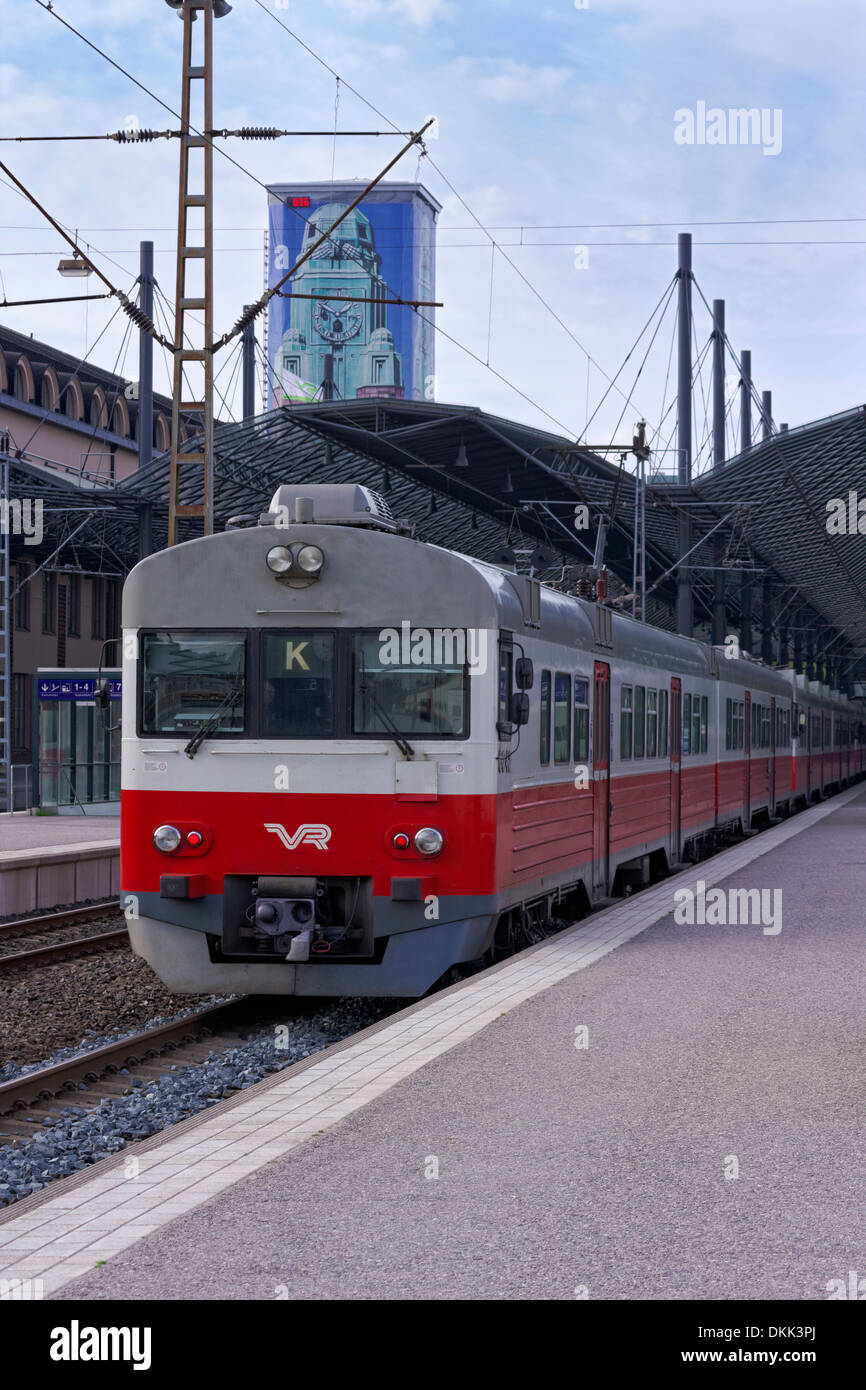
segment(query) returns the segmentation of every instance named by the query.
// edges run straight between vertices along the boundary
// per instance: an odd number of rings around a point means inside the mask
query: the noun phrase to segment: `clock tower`
[[[372,223],[359,208],[355,208],[291,279],[291,288],[296,294],[315,295],[310,300],[292,297],[289,325],[282,339],[278,366],[284,400],[310,399],[325,377],[324,357],[331,355],[334,395],[338,399],[385,395],[400,398],[404,395],[400,354],[396,352],[391,332],[387,329],[385,300],[390,293],[380,274],[381,257],[376,251]],[[301,254],[307,251],[346,209],[346,203],[330,202],[312,212],[304,232]]]

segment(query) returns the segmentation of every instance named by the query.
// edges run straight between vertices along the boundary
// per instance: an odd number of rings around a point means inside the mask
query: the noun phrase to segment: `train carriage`
[[[749,830],[862,773],[859,707],[784,673],[633,621],[604,605],[562,594],[530,578],[402,535],[379,496],[355,484],[279,488],[266,515],[150,556],[133,569],[124,588],[121,883],[133,946],[174,990],[326,995],[420,995],[450,970],[599,905],[713,849],[732,829]]]

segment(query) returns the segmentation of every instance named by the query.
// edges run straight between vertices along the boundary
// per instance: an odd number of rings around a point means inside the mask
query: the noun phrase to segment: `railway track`
[[[120,1042],[108,1044],[73,1059],[46,1067],[0,1084],[0,1145],[26,1141],[42,1128],[46,1119],[72,1104],[85,1108],[95,1108],[102,1100],[129,1092],[135,1078],[150,1079],[163,1075],[172,1066],[202,1061],[209,1053],[236,1045],[240,1035],[220,1030],[232,1024],[237,1028],[251,1010],[246,998],[225,1004],[211,1005],[174,1023],[143,1031]]]
[[[0,974],[69,959],[123,944],[129,940],[126,926],[117,929],[40,945],[27,950],[0,954]],[[0,949],[6,938],[50,933],[103,916],[106,912],[118,908],[114,900],[104,903],[0,923]]]
[[[113,909],[120,911],[118,900],[114,898],[109,900],[87,905],[19,919],[0,922],[0,941],[7,935],[23,934],[74,924]]]

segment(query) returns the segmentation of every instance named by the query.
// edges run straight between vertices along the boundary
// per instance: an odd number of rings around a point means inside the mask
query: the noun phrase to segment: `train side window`
[[[693,754],[699,754],[701,750],[701,697],[696,694],[693,698],[692,741],[692,750]]]
[[[738,749],[744,749],[744,743],[745,720],[744,711],[744,702],[738,701],[736,704],[736,728],[737,740],[735,746]]]
[[[589,683],[587,679],[577,676],[574,679],[573,742],[573,753],[576,763],[587,763],[589,758],[589,723],[588,690]]]
[[[768,749],[771,747],[771,711],[769,706],[764,706],[762,712],[762,746]]]
[[[558,764],[570,761],[571,745],[571,676],[565,673],[557,672],[554,679],[554,700],[553,723],[554,762]]]
[[[543,670],[541,674],[540,689],[540,761],[543,766],[550,763],[550,725],[551,703],[551,674],[549,670]]]
[[[633,752],[635,758],[643,758],[645,749],[646,695],[645,688],[637,685],[634,689],[634,719]]]
[[[732,710],[733,702],[731,698],[726,698],[726,739],[725,744],[726,750],[732,749],[733,724],[733,717]]]
[[[708,696],[701,696],[700,723],[700,747],[702,753],[706,753],[708,748]]]
[[[657,756],[657,735],[658,713],[657,707],[658,693],[655,689],[647,689],[646,739],[646,754],[649,759]]]
[[[658,736],[658,753],[660,757],[666,757],[668,753],[668,738],[669,724],[668,720],[669,694],[668,690],[659,690]]]
[[[633,692],[631,686],[623,686],[621,693],[620,755],[623,760],[629,760],[632,756],[633,719]]]
[[[682,755],[687,756],[691,751],[692,698],[690,694],[683,694],[683,701],[682,724]]]

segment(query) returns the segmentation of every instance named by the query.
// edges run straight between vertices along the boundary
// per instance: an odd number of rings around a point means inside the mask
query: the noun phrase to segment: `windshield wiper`
[[[392,718],[380,704],[373,690],[371,683],[365,679],[367,675],[363,655],[361,660],[362,680],[360,687],[361,693],[369,696],[370,701],[384,726],[393,739],[399,750],[406,758],[414,758],[414,750],[399,730]]]
[[[189,758],[193,758],[204,740],[215,728],[222,714],[227,707],[233,708],[237,699],[243,692],[243,681],[239,678],[210,716],[199,728],[186,745],[184,751]]]

